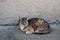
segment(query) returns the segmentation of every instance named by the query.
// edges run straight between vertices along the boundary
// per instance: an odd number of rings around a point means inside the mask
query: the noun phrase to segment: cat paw
[[[32,32],[26,32],[26,34],[32,34]]]

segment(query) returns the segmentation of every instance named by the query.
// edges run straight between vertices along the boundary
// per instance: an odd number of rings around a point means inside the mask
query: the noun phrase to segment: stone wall
[[[43,18],[49,22],[55,22],[60,21],[60,0],[0,0],[0,24],[4,24],[13,23],[17,23],[17,22],[19,16],[22,17],[26,17],[24,16],[29,17],[27,16],[32,17],[38,17],[38,16],[42,18]]]

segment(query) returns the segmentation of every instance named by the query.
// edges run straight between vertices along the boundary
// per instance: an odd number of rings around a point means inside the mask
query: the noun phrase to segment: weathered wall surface
[[[33,16],[34,17],[40,15],[40,17],[44,18],[45,19],[49,22],[57,22],[55,21],[60,20],[60,0],[0,0],[0,24],[14,23],[16,23],[18,19],[19,15],[21,17],[25,16],[28,17],[26,16],[32,17]]]

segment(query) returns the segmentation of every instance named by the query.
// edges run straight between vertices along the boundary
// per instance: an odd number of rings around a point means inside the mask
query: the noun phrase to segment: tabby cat
[[[49,25],[44,19],[40,18],[32,18],[27,20],[27,18],[22,18],[19,23],[20,29],[26,33],[26,34],[30,34],[34,33],[32,34],[39,33],[39,34],[42,33],[49,33],[51,31]]]

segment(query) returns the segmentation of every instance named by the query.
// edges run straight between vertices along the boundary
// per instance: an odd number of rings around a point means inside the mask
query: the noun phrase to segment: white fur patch
[[[26,34],[32,34],[32,32],[27,31]]]
[[[20,28],[23,32],[23,29],[26,27],[22,24],[20,24]]]

